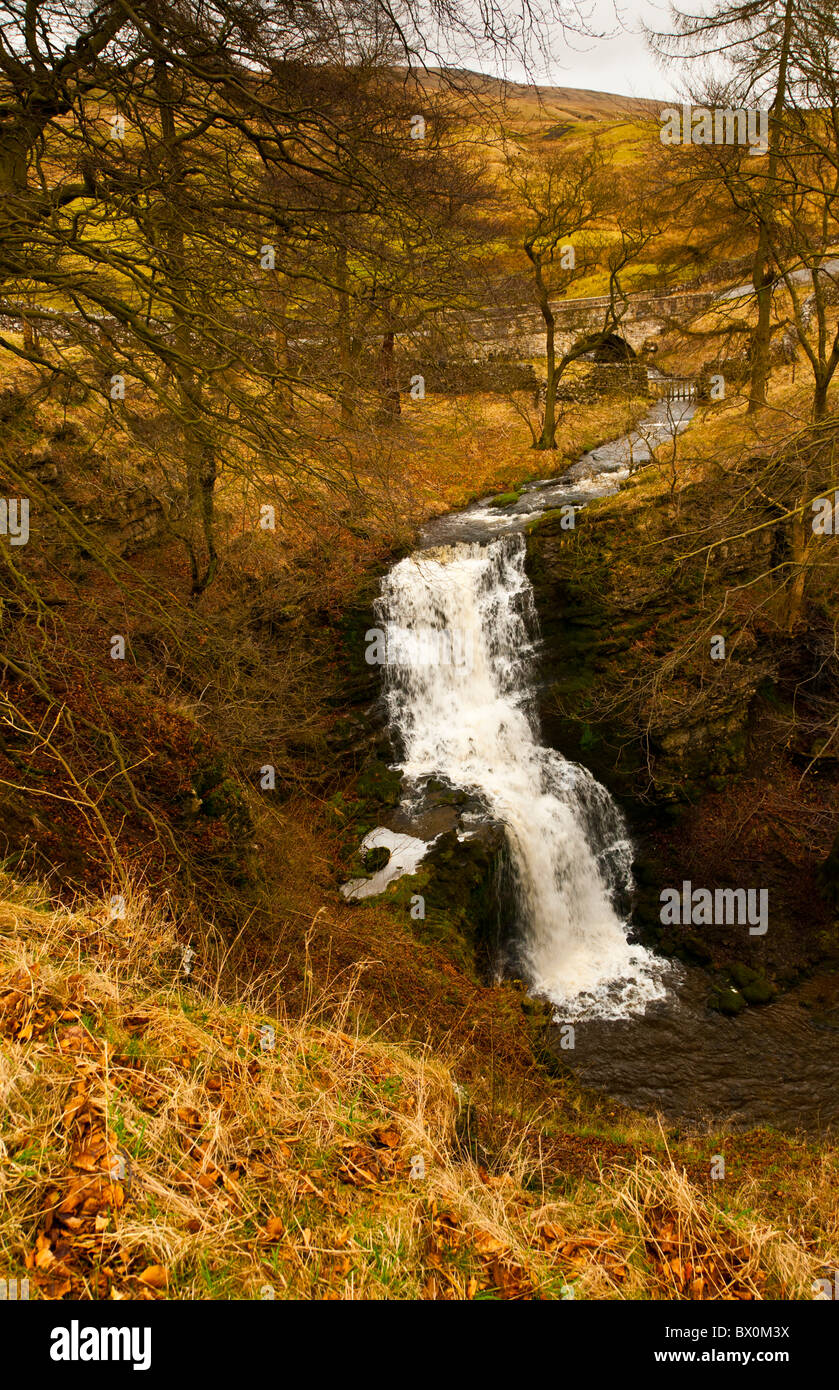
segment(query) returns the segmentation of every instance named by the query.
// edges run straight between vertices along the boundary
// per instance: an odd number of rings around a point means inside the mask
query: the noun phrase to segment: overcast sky
[[[675,94],[674,72],[663,70],[656,61],[639,31],[639,19],[661,29],[669,29],[667,0],[594,0],[591,28],[613,32],[614,38],[588,39],[569,35],[563,43],[557,43],[549,80],[554,84],[641,97],[668,98]]]
[[[591,30],[608,33],[609,37],[599,39],[558,33],[551,47],[551,65],[531,68],[530,79],[545,84],[579,88],[669,101],[679,93],[679,73],[661,68],[649,50],[640,32],[639,21],[643,18],[654,27],[664,30],[670,28],[667,0],[581,0]],[[521,67],[511,63],[505,75],[514,80],[528,80],[528,76]],[[467,61],[466,65],[487,71],[496,70],[493,63],[481,64]]]

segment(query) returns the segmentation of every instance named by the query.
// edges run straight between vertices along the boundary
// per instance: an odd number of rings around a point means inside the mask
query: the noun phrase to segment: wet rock
[[[429,807],[419,811],[401,805],[383,817],[383,823],[390,829],[397,833],[412,835],[429,841],[444,833],[454,830],[458,824],[458,816],[454,807],[445,805]]]
[[[540,999],[534,999],[529,996],[525,996],[521,1003],[522,1012],[528,1019],[537,1024],[546,1024],[551,1021],[553,1013],[553,1007],[548,1001]]]
[[[708,967],[712,962],[712,955],[705,942],[695,935],[686,935],[681,943],[682,950],[686,959]]]
[[[642,506],[610,504],[603,510],[592,504],[573,531],[563,529],[559,519],[546,517],[528,529],[527,567],[543,637],[540,653],[540,710],[548,743],[582,762],[617,795],[636,796],[639,777],[644,777],[649,802],[693,801],[715,783],[720,787],[748,764],[747,740],[760,687],[776,671],[777,655],[768,644],[758,645],[752,633],[739,634],[722,668],[709,659],[678,672],[681,687],[640,714],[630,700],[615,699],[615,685],[643,684],[654,661],[679,649],[704,580],[667,551],[670,520],[665,501],[656,497]],[[773,543],[772,528],[767,526],[756,540],[733,537],[714,547],[715,582],[747,574],[767,564]],[[657,552],[658,574],[651,576],[640,549],[636,563],[645,569],[640,596],[628,600],[615,576],[633,570],[633,545],[641,533],[662,536]],[[686,495],[681,525],[688,526],[693,508],[698,529],[706,501]],[[638,737],[639,719],[646,730],[646,749]]]
[[[356,790],[359,798],[376,806],[387,805],[395,806],[399,801],[402,781],[401,774],[377,758],[367,764],[358,781]]]
[[[744,997],[738,990],[731,986],[722,986],[711,994],[708,1003],[709,1007],[727,1016],[735,1016],[742,1012],[747,1006]]]
[[[742,990],[743,996],[749,1005],[756,1006],[770,1003],[775,997],[776,991],[773,985],[764,977],[758,976],[755,980],[744,986]]]
[[[471,947],[477,968],[484,977],[493,978],[501,973],[508,939],[515,918],[504,827],[500,822],[488,819],[485,823],[471,829],[463,839],[455,829],[440,836],[424,862],[424,894],[427,911],[442,914]]]
[[[386,846],[381,845],[362,852],[361,857],[366,872],[372,874],[383,868],[390,862],[391,852]]]
[[[741,962],[735,962],[728,969],[735,986],[742,994],[749,1005],[759,1005],[769,1003],[775,997],[776,991],[774,987],[768,979],[753,968]]]

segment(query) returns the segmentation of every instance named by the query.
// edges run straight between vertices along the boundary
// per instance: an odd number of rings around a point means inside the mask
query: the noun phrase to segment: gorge
[[[635,469],[651,463],[649,440],[687,428],[696,405],[690,400],[657,402],[629,433],[584,455],[560,476],[526,483],[515,500],[481,499],[462,512],[438,518],[422,531],[420,548],[395,564],[383,579],[375,614],[386,652],[383,697],[402,790],[393,821],[403,836],[381,826],[364,840],[368,849],[392,839],[391,861],[373,877],[353,880],[344,893],[356,899],[381,890],[425,861],[433,876],[436,847],[443,837],[430,789],[446,788],[448,799],[469,799],[467,812],[457,818],[456,845],[447,823],[449,860],[489,825],[503,828],[505,874],[494,872],[499,924],[489,956],[490,974],[523,980],[531,997],[547,1005],[546,1050],[553,1066],[573,1068],[580,1081],[636,1107],[696,1122],[766,1123],[817,1130],[839,1118],[828,1035],[839,1020],[838,981],[823,972],[741,1019],[708,1010],[708,978],[695,962],[667,958],[641,941],[631,913],[638,896],[631,869],[637,850],[617,801],[584,765],[545,743],[540,724],[537,686],[540,627],[527,567],[526,531],[541,517],[573,508],[575,520],[590,501],[616,491]]]

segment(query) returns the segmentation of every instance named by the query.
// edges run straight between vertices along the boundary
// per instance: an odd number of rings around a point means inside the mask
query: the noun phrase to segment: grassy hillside
[[[145,895],[130,896],[121,917],[94,900],[57,912],[41,892],[5,878],[0,903],[0,1023],[4,1109],[0,1256],[9,1274],[25,1274],[46,1298],[609,1299],[812,1297],[812,1281],[839,1259],[839,1229],[834,1198],[838,1153],[763,1132],[691,1139],[587,1099],[569,1082],[551,1081],[530,1066],[516,1071],[495,1047],[490,1019],[473,1045],[486,1072],[469,1077],[458,1029],[434,1047],[358,1027],[352,984],[309,973],[305,1006],[295,1017],[274,1008],[257,979],[231,998],[203,964],[189,970],[171,920]],[[727,1154],[725,1181],[710,1179],[711,1155]],[[518,1034],[530,1027],[518,1009]]]
[[[486,983],[455,905],[412,923],[399,891],[353,906],[338,895],[360,840],[392,797],[375,674],[362,658],[379,578],[428,518],[551,473],[634,424],[647,402],[618,395],[564,402],[556,453],[534,455],[524,417],[536,410],[531,392],[402,398],[399,420],[347,422],[325,388],[296,405],[294,471],[246,469],[230,444],[214,492],[221,563],[216,581],[193,601],[171,466],[180,442],[173,418],[139,390],[120,417],[101,392],[76,389],[19,357],[26,340],[12,328],[0,357],[0,418],[7,458],[32,484],[33,536],[13,594],[2,606],[0,977],[0,1262],[48,1298],[811,1299],[815,1280],[839,1265],[838,1146],[770,1131],[710,1132],[642,1116],[583,1090],[544,1047],[549,1011],[512,982]],[[662,440],[653,464],[585,513],[573,535],[535,527],[530,553],[542,543],[543,627],[554,647],[544,706],[557,740],[646,813],[644,856],[672,874],[747,860],[786,882],[784,930],[766,963],[775,990],[836,953],[836,917],[826,897],[804,917],[836,828],[836,759],[825,740],[836,711],[816,681],[835,647],[835,562],[818,562],[803,620],[790,624],[773,574],[786,542],[778,516],[792,500],[801,458],[787,450],[791,420],[809,450],[806,364],[775,370],[769,411],[749,417],[734,377],[750,314],[738,308],[727,400],[704,408],[675,450]],[[467,75],[465,84],[497,107],[497,128],[525,146],[558,149],[596,129],[624,172],[639,168],[658,104],[562,88],[532,89]],[[717,230],[672,225],[626,278],[629,289],[706,273]],[[664,336],[657,362],[672,372],[700,372],[722,352],[719,314]],[[706,640],[724,621],[737,681],[721,696]],[[509,222],[493,223],[486,253],[504,272],[522,269]],[[741,544],[772,512],[777,552]],[[727,941],[712,941],[708,964],[724,973],[737,963]],[[576,283],[576,294],[603,290],[603,269]],[[264,504],[276,507],[275,530],[259,527]],[[125,637],[125,660],[113,660],[113,636]],[[264,765],[275,769],[275,788],[259,785]]]

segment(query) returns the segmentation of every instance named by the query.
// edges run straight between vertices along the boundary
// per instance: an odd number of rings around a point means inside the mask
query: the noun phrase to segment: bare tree
[[[520,149],[507,147],[506,173],[521,210],[519,240],[530,267],[534,291],[545,330],[547,379],[541,430],[533,445],[537,450],[555,449],[557,387],[570,364],[599,347],[618,331],[629,304],[623,281],[626,270],[657,233],[657,223],[644,211],[632,212],[628,199],[622,197],[622,183],[596,139],[583,145],[542,155],[524,154]],[[579,338],[565,352],[557,352],[555,317],[551,301],[567,295],[575,283],[598,268],[608,276],[608,288],[599,328]]]
[[[730,110],[769,101],[767,146],[764,160],[747,169],[739,160],[739,178],[726,182],[740,211],[748,210],[754,236],[752,282],[757,308],[757,322],[752,335],[750,358],[751,381],[749,407],[752,413],[766,404],[770,364],[772,293],[776,276],[770,252],[781,212],[782,188],[778,170],[784,135],[784,113],[793,87],[800,79],[798,56],[802,38],[818,20],[821,9],[832,9],[832,0],[825,7],[808,0],[717,0],[710,10],[689,12],[671,5],[672,33],[647,31],[653,47],[667,59],[689,58],[717,65],[717,72],[704,91],[694,85],[691,92],[703,102],[709,94]]]

